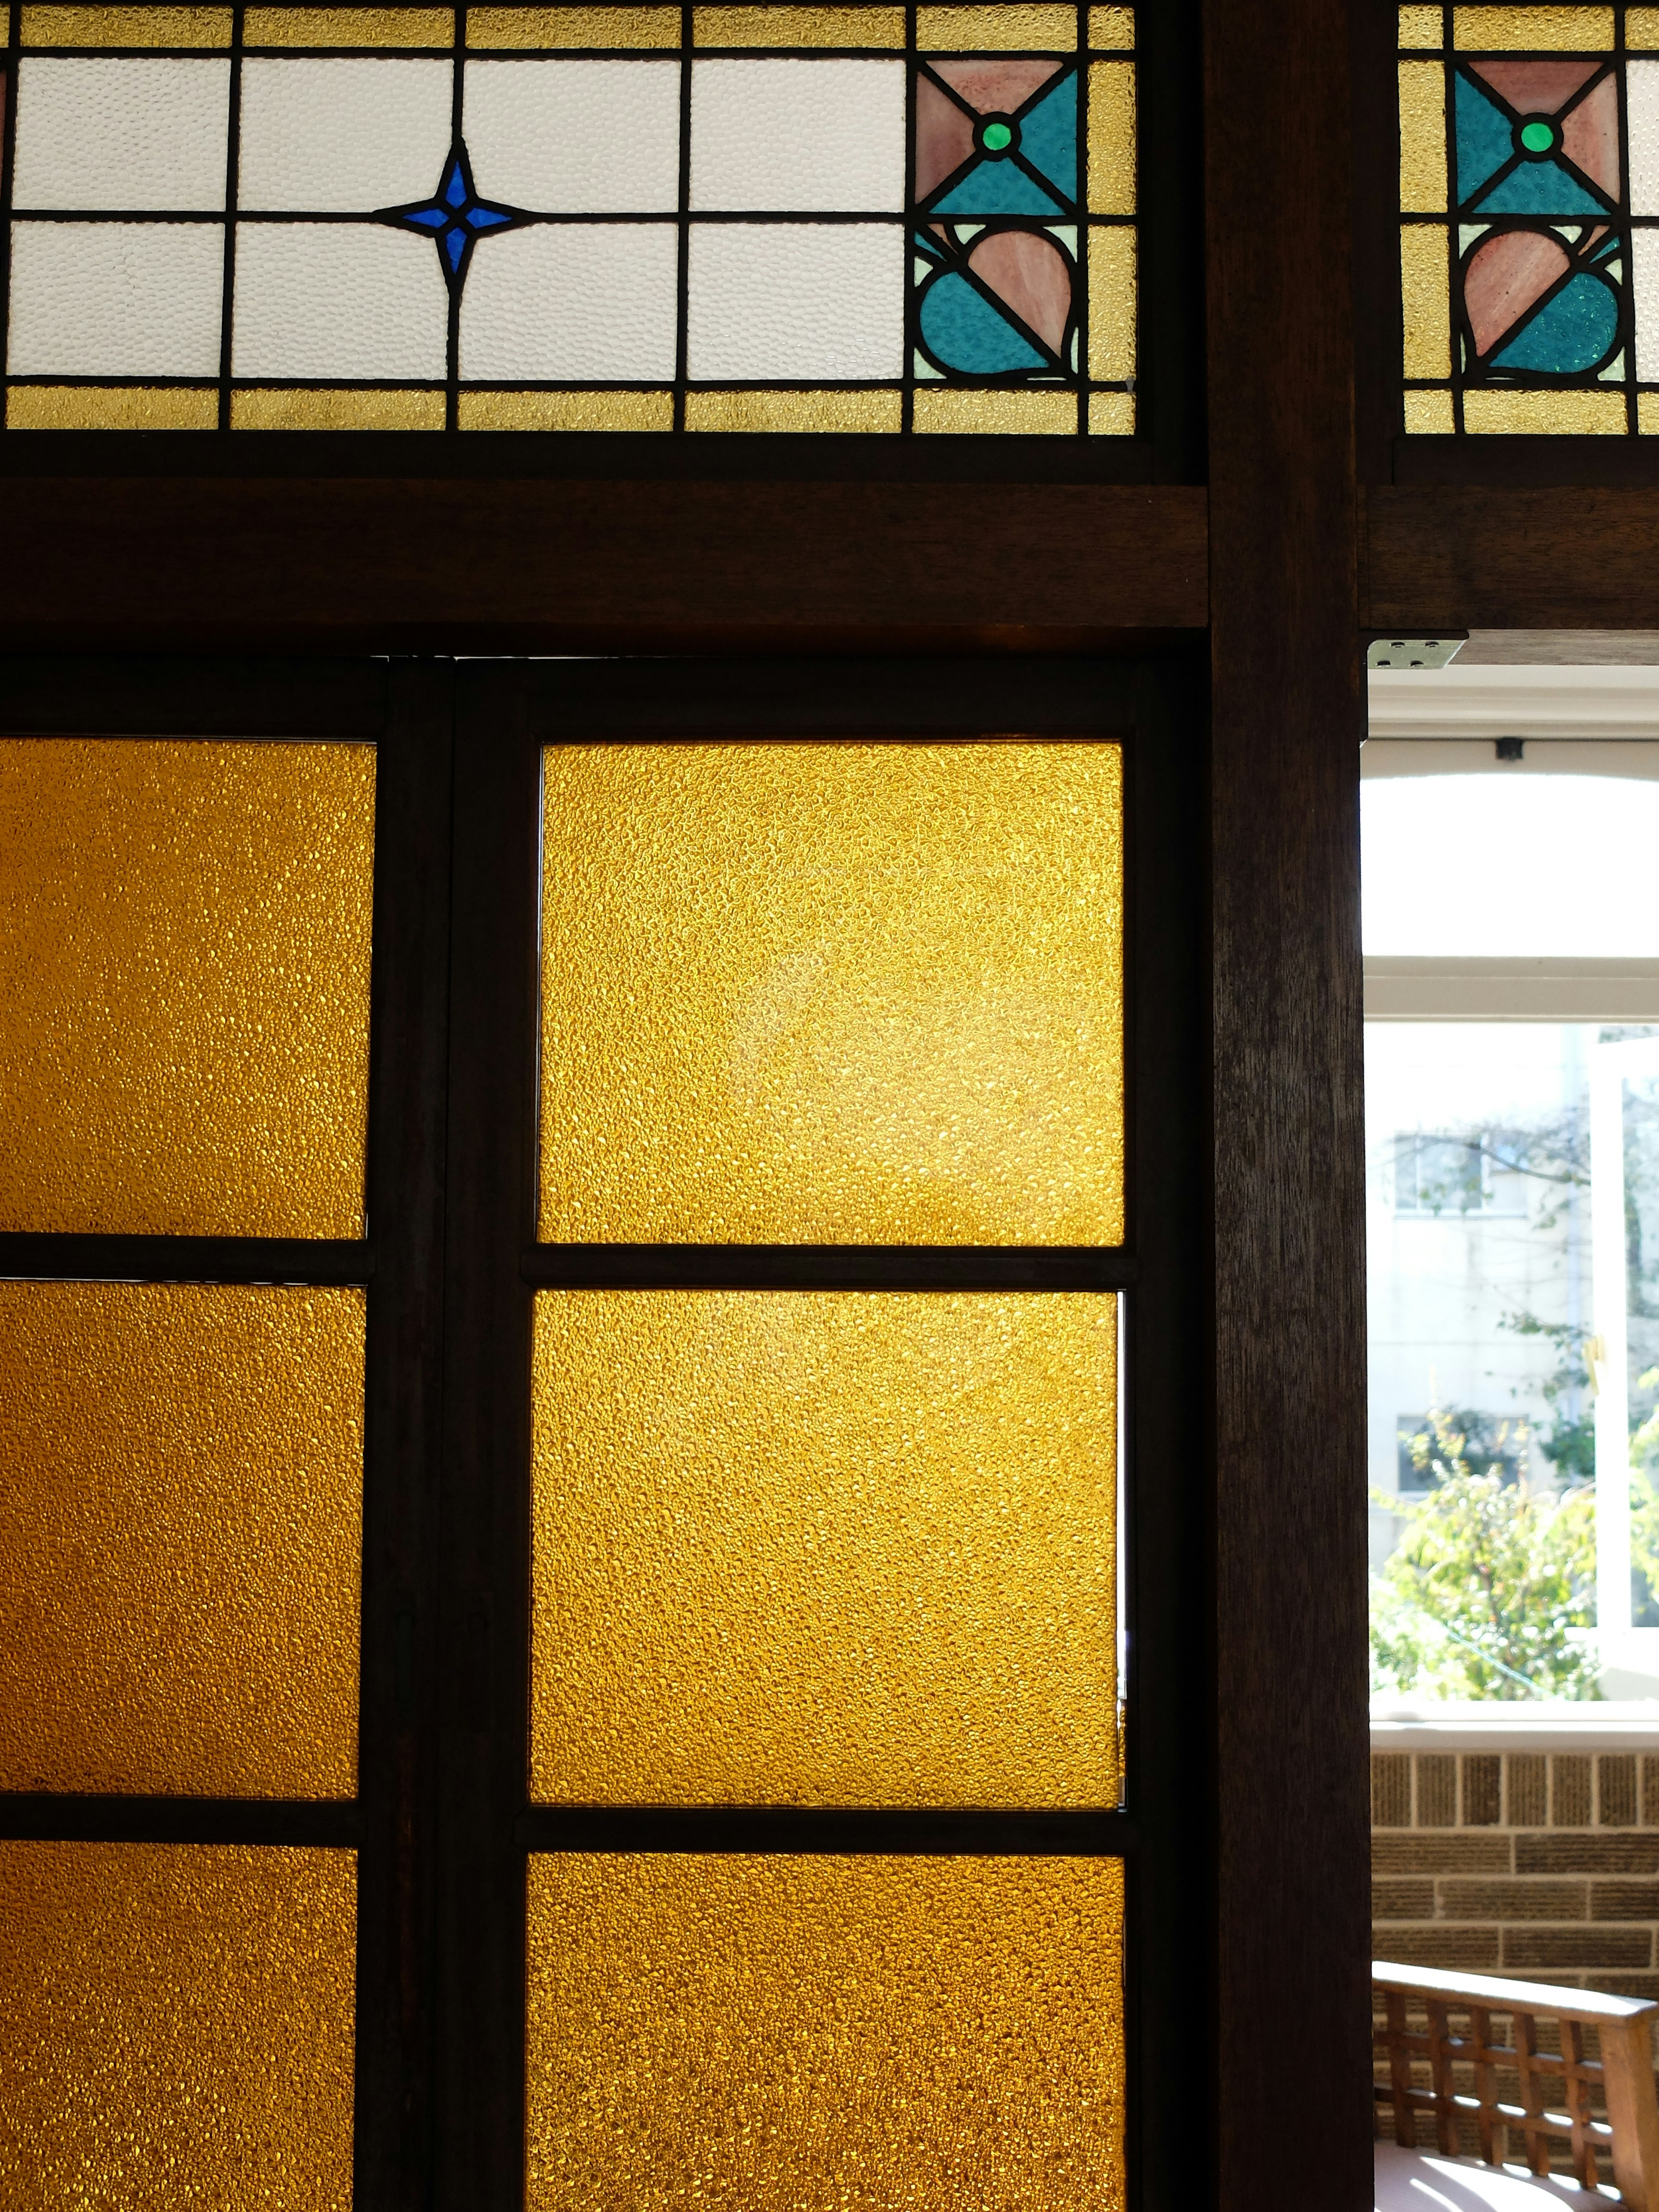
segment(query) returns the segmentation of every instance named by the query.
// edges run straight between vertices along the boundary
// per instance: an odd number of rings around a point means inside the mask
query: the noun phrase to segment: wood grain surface
[[[1358,803],[1362,709],[1356,551],[1347,11],[1334,0],[1284,0],[1271,30],[1248,0],[1212,0],[1205,15],[1212,550],[1215,1598],[1217,2182],[1212,2200],[1232,2212],[1361,2212],[1371,2203],[1368,1961],[1363,1171]],[[1288,2069],[1297,2081],[1296,2153],[1281,2161],[1267,2148]]]
[[[1126,632],[1202,627],[1207,615],[1204,492],[1195,487],[1039,484],[12,477],[0,481],[0,648],[183,647],[472,653],[714,647],[858,649],[877,644],[1088,644]]]
[[[1460,628],[1635,629],[1659,626],[1659,488],[1553,489],[1399,486],[1370,489],[1365,501],[1368,624],[1413,628],[1437,621]]]

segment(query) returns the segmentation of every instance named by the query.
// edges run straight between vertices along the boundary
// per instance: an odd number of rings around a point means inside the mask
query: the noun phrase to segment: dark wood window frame
[[[1132,2204],[1170,2202],[1196,2151],[1184,2087],[1192,1987],[1202,1978],[1206,1784],[1189,1743],[1206,1670],[1193,1600],[1203,1580],[1203,1432],[1186,1355],[1202,1324],[1202,690],[1189,665],[1072,661],[414,663],[0,662],[0,720],[9,734],[373,740],[379,754],[366,1241],[15,1235],[0,1238],[0,1269],[19,1277],[367,1283],[369,1297],[360,1796],[354,1804],[136,1797],[0,1796],[0,1836],[349,1845],[361,1865],[356,2202],[363,2210],[434,2203],[514,2212],[524,2191],[525,1876],[529,1851],[609,1849],[1100,1855],[1127,1860]],[[1125,1291],[1130,1755],[1125,1802],[1077,1811],[534,1808],[528,1803],[529,1322],[538,1284]],[[1009,732],[1121,740],[1127,764],[1129,1237],[1122,1248],[556,1247],[533,1243],[540,747],[565,738],[981,738]]]

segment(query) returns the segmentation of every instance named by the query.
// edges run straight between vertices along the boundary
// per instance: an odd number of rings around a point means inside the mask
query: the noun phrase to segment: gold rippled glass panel
[[[0,1855],[0,2198],[16,2208],[76,2207],[78,2212],[158,2212],[158,2207],[270,2207],[285,2212],[348,2212],[352,2197],[356,1855],[345,1851],[134,1844],[3,1842]]]
[[[347,1798],[356,1790],[365,1297],[362,1290],[98,1284],[0,1283],[0,1789]]]
[[[358,1237],[362,1233],[374,787],[374,750],[355,744],[0,740],[0,1228],[16,1231]]]
[[[537,1297],[534,1346],[533,1793],[544,1802],[1062,1806],[1115,1803],[1115,1300],[1089,1294],[549,1291]]]
[[[1122,1869],[1117,1862],[1084,1859],[664,1854],[534,1856],[529,1871],[528,2202],[532,2212],[757,2211],[757,2208],[903,2207],[910,2212],[1117,2212],[1123,2203]]]
[[[1115,1244],[1123,1237],[1122,753],[1114,744],[1006,740],[960,744],[737,743],[558,746],[544,755],[540,1235],[549,1241]]]

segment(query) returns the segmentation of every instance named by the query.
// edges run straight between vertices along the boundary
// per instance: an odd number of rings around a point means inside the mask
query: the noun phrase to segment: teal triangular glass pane
[[[933,204],[938,213],[988,216],[1007,214],[1051,216],[1066,211],[1011,161],[979,161],[947,196]]]
[[[1459,205],[1468,203],[1484,182],[1511,156],[1514,148],[1510,121],[1459,71],[1455,80],[1455,115],[1457,193]]]
[[[1020,153],[1069,199],[1076,199],[1078,179],[1077,125],[1077,79],[1072,76],[1020,118]]]
[[[1047,366],[1042,356],[961,276],[951,271],[937,280],[924,295],[919,320],[923,340],[938,360],[961,374],[988,375]]]
[[[1480,203],[1478,213],[1562,216],[1606,213],[1605,204],[1578,185],[1553,161],[1522,164]]]
[[[936,260],[943,259],[944,253],[939,241],[935,238],[919,230],[914,236],[914,243],[916,249]]]
[[[1572,278],[1493,359],[1494,367],[1563,374],[1582,373],[1599,362],[1614,338],[1618,319],[1617,301],[1608,287],[1596,277],[1583,273]]]

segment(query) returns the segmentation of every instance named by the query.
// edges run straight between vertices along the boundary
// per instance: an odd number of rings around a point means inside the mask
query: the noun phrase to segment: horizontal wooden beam
[[[1522,489],[1462,486],[1372,488],[1364,502],[1365,620],[1370,627],[1415,631],[1443,628],[1632,629],[1659,627],[1659,487]]]
[[[15,477],[0,482],[0,543],[9,550],[0,599],[0,647],[259,648],[493,653],[825,647],[841,650],[939,645],[1097,647],[1133,633],[1202,628],[1207,617],[1206,493],[1194,487],[1013,483]]]

